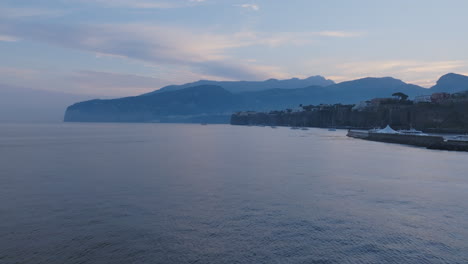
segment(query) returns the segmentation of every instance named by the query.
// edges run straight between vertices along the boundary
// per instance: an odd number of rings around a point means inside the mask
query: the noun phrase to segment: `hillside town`
[[[414,128],[430,132],[451,133],[468,133],[468,91],[450,94],[446,93],[435,93],[428,95],[420,95],[410,100],[406,94],[400,92],[386,98],[376,98],[358,103],[353,105],[335,104],[306,105],[302,104],[294,109],[277,110],[268,112],[261,112],[247,111],[234,113],[231,118],[231,124],[238,125],[269,125],[276,126],[309,127],[357,128],[368,129],[380,127],[390,126],[400,129]]]

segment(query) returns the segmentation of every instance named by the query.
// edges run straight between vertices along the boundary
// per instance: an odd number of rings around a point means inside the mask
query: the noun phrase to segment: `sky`
[[[452,72],[468,75],[468,51],[467,17],[468,0],[352,0],[105,0],[1,0],[0,8],[0,83],[12,86],[87,95],[123,96],[136,95],[154,90],[170,84],[181,84],[202,79],[219,80],[265,80],[271,78],[283,79],[295,77],[302,78],[315,75],[321,75],[338,82],[365,77],[382,77],[389,76],[426,87],[432,86],[441,75]]]

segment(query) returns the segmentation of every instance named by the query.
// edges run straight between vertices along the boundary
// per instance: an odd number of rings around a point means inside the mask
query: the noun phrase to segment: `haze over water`
[[[346,138],[346,131],[272,129],[268,127],[240,127],[225,125],[125,124],[76,124],[24,125],[2,124],[0,128],[0,263],[468,263],[468,197],[467,154],[462,152],[447,152]]]

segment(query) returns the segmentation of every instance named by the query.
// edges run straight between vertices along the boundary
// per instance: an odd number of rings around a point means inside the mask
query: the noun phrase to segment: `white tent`
[[[388,125],[383,129],[381,129],[376,132],[378,133],[393,134],[399,134],[399,132],[398,132],[393,129]]]

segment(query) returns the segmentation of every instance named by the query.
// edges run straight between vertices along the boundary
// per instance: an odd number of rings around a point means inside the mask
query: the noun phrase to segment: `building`
[[[357,111],[362,111],[371,106],[371,101],[362,101],[360,102],[353,107],[352,110]]]
[[[451,95],[452,99],[455,99],[459,101],[464,101],[468,100],[468,91],[465,91],[461,92],[455,93]]]
[[[434,103],[439,103],[447,100],[451,98],[451,95],[447,93],[433,93],[431,96],[431,102]]]
[[[382,104],[388,104],[394,102],[395,102],[399,101],[393,98],[375,98],[370,101],[371,106],[380,106]]]
[[[431,95],[418,95],[420,96],[416,96],[413,101],[415,102],[413,103],[428,103],[432,102],[431,97]]]

